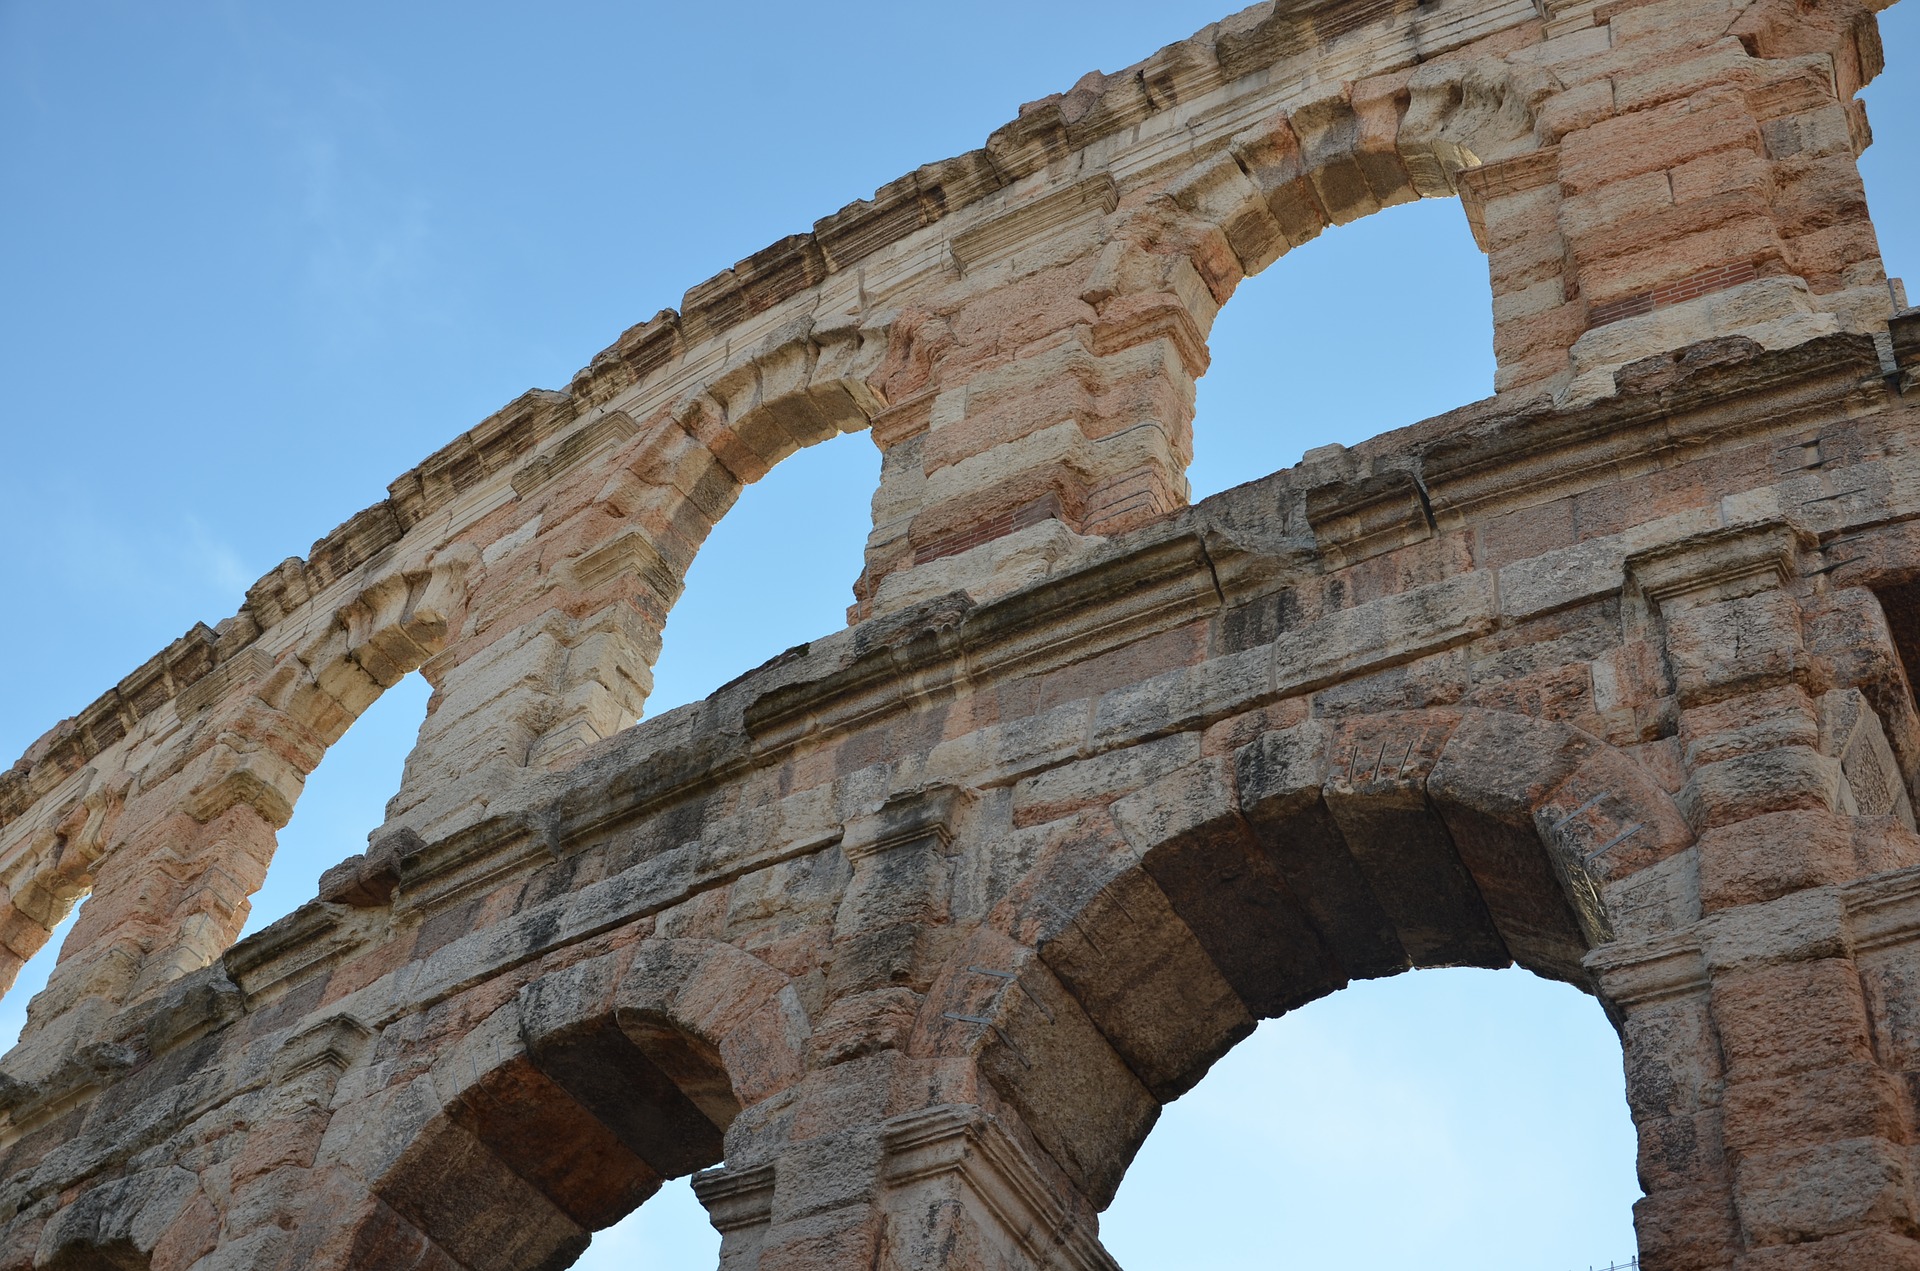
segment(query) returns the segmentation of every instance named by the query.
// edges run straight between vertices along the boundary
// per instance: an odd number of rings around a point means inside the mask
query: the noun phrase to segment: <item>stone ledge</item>
[[[1149,118],[1177,113],[1190,133],[1194,101],[1311,49],[1323,60],[1332,46],[1379,22],[1397,22],[1420,37],[1392,47],[1389,63],[1434,55],[1469,39],[1532,19],[1532,8],[1506,0],[1421,6],[1409,0],[1266,0],[1118,72],[1086,76],[1071,91],[1029,103],[981,149],[921,167],[816,223],[812,232],[788,237],[689,290],[681,314],[668,309],[628,331],[575,376],[567,392],[530,389],[391,482],[388,498],[357,513],[313,545],[306,559],[289,558],[250,587],[240,612],[211,629],[200,625],[69,721],[56,726],[12,771],[0,775],[0,826],[6,825],[59,783],[34,769],[65,778],[122,737],[137,720],[252,643],[318,593],[396,544],[425,518],[469,490],[507,475],[531,489],[544,475],[539,461],[523,462],[540,444],[584,419],[593,436],[603,427],[596,409],[611,397],[684,360],[694,346],[734,329],[908,236],[1042,172],[1062,156],[1123,135]],[[973,244],[976,258],[1000,251],[1015,237],[1054,230],[1060,217],[1114,204],[1113,176],[1103,175],[1060,191],[1048,191],[956,236]],[[1239,106],[1216,108],[1222,127],[1233,123]],[[552,458],[563,464],[571,437]],[[1226,132],[1208,144],[1227,145]]]

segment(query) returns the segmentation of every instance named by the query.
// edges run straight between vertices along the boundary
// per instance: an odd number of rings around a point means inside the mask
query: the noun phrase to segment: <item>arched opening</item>
[[[367,836],[384,822],[386,802],[398,790],[405,759],[415,742],[432,688],[417,671],[408,674],[365,709],[307,777],[291,819],[277,833],[276,852],[261,888],[253,894],[241,938],[272,924],[314,898],[319,875],[363,847]]]
[[[649,1200],[666,1180],[685,1178],[722,1160],[722,1134],[740,1107],[715,1049],[668,1022],[624,1011],[557,1029],[471,1084],[425,1129],[375,1191],[400,1219],[467,1271],[522,1271],[578,1265],[595,1233],[612,1227]],[[396,1238],[376,1228],[364,1233],[353,1266],[411,1265],[385,1256]]]
[[[1687,849],[1692,837],[1670,799],[1623,757],[1573,728],[1502,712],[1437,710],[1306,723],[1266,733],[1224,758],[1200,761],[1118,801],[1110,812],[1128,847],[1097,868],[1085,857],[1050,868],[1024,921],[1041,926],[1033,995],[1006,994],[985,1011],[994,1026],[982,1062],[996,1085],[1092,1207],[1107,1208],[1164,1106],[1184,1097],[1263,1020],[1281,1019],[1344,988],[1424,968],[1517,968],[1594,992],[1583,958],[1613,933],[1602,896],[1615,883]],[[1552,1074],[1562,1109],[1584,1102],[1577,1119],[1610,1126],[1611,1160],[1583,1162],[1588,1177],[1632,1178],[1634,1132],[1621,1115],[1622,1052],[1599,1003],[1574,1001],[1589,1017],[1581,1070],[1614,1075],[1583,1083],[1571,1067]],[[1418,1029],[1370,1070],[1395,1084],[1449,1096],[1436,1070],[1445,1035],[1422,1047]],[[1354,1221],[1380,1223],[1383,1203],[1408,1213],[1415,1203],[1393,1199],[1393,1132],[1386,1126],[1355,1188]],[[1217,1122],[1218,1138],[1186,1133],[1179,1169],[1198,1176],[1243,1148],[1248,1120]],[[1625,1231],[1633,1193],[1616,1186],[1583,1191],[1580,1231]],[[1279,1116],[1337,1092],[1273,1066],[1255,1080]],[[1391,993],[1417,1018],[1445,1019],[1444,1005],[1419,1003],[1420,991],[1442,992],[1447,976],[1411,975]],[[1098,1096],[1054,1080],[1037,1058],[1052,1052],[1102,1072]],[[1468,1172],[1490,1214],[1516,1201]],[[1533,1249],[1551,1261],[1601,1258],[1608,1249]],[[1474,1127],[1462,1150],[1488,1128],[1458,1104],[1440,1117]],[[1272,1232],[1272,1205],[1245,1212],[1243,1230]],[[1232,1231],[1236,1209],[1210,1203],[1206,1221]],[[1445,1266],[1444,1250],[1428,1249],[1421,1261]]]
[[[1425,894],[1398,897],[1406,905],[1457,892],[1458,912],[1412,924],[1447,936],[1423,953],[1400,938],[1368,939],[1393,922],[1350,925],[1351,948],[1327,949],[1323,933],[1352,921],[1336,914],[1340,896],[1373,898],[1382,881],[1303,872],[1290,880],[1213,842],[1185,866],[1169,855],[1155,880],[1251,1012],[1215,1039],[1232,1050],[1192,1094],[1172,1072],[1157,1097],[1173,1096],[1102,1221],[1102,1239],[1125,1267],[1273,1266],[1277,1228],[1283,1228],[1288,1263],[1367,1266],[1583,1265],[1631,1254],[1636,1138],[1624,1097],[1620,1042],[1601,1011],[1577,989],[1514,970],[1393,973],[1409,965],[1495,967],[1513,958],[1557,979],[1580,979],[1578,942],[1563,922],[1558,952],[1522,949],[1545,934],[1457,921],[1488,881],[1418,864],[1456,855],[1455,836],[1477,830],[1430,814],[1423,794],[1404,807],[1347,805],[1344,826],[1329,815],[1295,842],[1297,866],[1319,846],[1322,872],[1362,841],[1396,845]],[[1211,366],[1198,384],[1190,485],[1197,500],[1295,463],[1312,448],[1353,444],[1487,396],[1494,390],[1493,320],[1488,264],[1454,199],[1423,199],[1389,207],[1319,235],[1240,284],[1207,335]],[[1306,919],[1315,936],[1221,937],[1237,923],[1254,932],[1308,893],[1325,907]],[[1225,877],[1258,894],[1236,916],[1205,883]],[[1288,974],[1319,959],[1328,975],[1284,989]],[[1237,1046],[1238,1028],[1268,1020]]]
[[[55,925],[46,941],[22,966],[0,1000],[0,1053],[10,1050],[18,1041],[28,1021],[30,1001],[44,988],[59,957],[61,948],[78,919],[85,902],[83,898]]]
[[[705,698],[723,684],[784,651],[844,627],[852,582],[860,573],[871,520],[869,497],[879,480],[879,454],[867,434],[842,433],[789,455],[757,482],[744,488],[737,502],[714,527],[686,572],[684,589],[669,615],[647,705],[649,716]]]
[[[573,1264],[574,1271],[626,1271],[638,1267],[702,1269],[719,1265],[720,1233],[713,1228],[706,1211],[694,1195],[689,1177],[666,1181],[655,1195],[617,1224],[594,1234],[589,1248]]]
[[[1920,305],[1920,228],[1909,211],[1920,198],[1920,41],[1920,7],[1896,4],[1874,15],[1887,69],[1860,91],[1871,123],[1872,144],[1858,156],[1859,170],[1870,208],[1879,213],[1874,226],[1888,274],[1894,277],[1906,272],[1905,297],[1908,305]]]
[[[1284,1265],[1372,1268],[1582,1267],[1627,1261],[1634,1246],[1635,1142],[1624,1098],[1619,1043],[1602,1012],[1579,990],[1522,972],[1452,968],[1364,981],[1263,1024],[1215,1065],[1195,1089],[1165,1107],[1102,1220],[1101,1242],[1130,1271],[1198,1265],[1235,1271],[1275,1266],[1276,1233],[1283,1233]]]
[[[1197,385],[1193,463],[1188,471],[1193,501],[1295,464],[1308,449],[1331,444],[1351,445],[1385,431],[1420,421],[1492,393],[1494,376],[1492,309],[1486,256],[1475,246],[1456,199],[1423,199],[1387,209],[1322,234],[1241,283],[1208,332],[1210,366]]]
[[[658,939],[548,973],[489,1014],[436,1063],[429,1104],[400,1091],[389,1105],[390,1139],[356,1166],[372,1183],[360,1212],[313,1225],[313,1235],[347,1265],[378,1271],[433,1263],[477,1271],[627,1267],[642,1248],[671,1265],[699,1265],[717,1260],[717,1240],[661,1235],[658,1222],[635,1221],[668,1183],[722,1162],[727,1129],[741,1109],[790,1084],[802,1067],[790,1033],[798,1007],[785,977],[744,952],[704,939]]]

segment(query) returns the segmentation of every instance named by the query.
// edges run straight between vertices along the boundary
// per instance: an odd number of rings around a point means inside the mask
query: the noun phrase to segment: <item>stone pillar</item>
[[[325,740],[292,716],[257,699],[251,686],[220,707],[202,733],[204,745],[178,773],[131,795],[93,872],[91,892],[44,990],[30,1003],[22,1043],[34,1064],[55,1061],[76,1044],[95,1039],[113,1012],[210,963],[233,943],[249,915],[249,898],[262,884],[273,856],[276,831],[288,821],[305,778],[324,753]],[[59,1021],[59,1036],[37,1036],[53,1020]]]
[[[988,1015],[1016,978],[966,939],[964,884],[955,878],[960,845],[979,813],[965,790],[938,786],[900,794],[847,825],[842,843],[853,872],[836,918],[824,985],[826,1002],[815,1018],[807,1072],[792,1088],[737,1115],[726,1135],[726,1168],[698,1175],[694,1186],[721,1233],[725,1271],[859,1267],[912,1271],[954,1268],[1096,1271],[1114,1266],[1098,1244],[1096,1210],[992,1082],[986,1040],[1004,1036]],[[951,972],[987,994],[977,1016],[966,998],[941,993],[934,981]],[[1026,1042],[1043,1061],[1071,1072],[1071,1058]]]
[[[1558,224],[1558,149],[1550,147],[1491,164],[1461,170],[1455,177],[1471,228],[1488,259],[1493,305],[1496,392],[1564,381],[1569,349],[1584,329],[1586,314],[1567,271],[1566,248]]]
[[[1663,649],[1686,782],[1677,798],[1697,837],[1701,921],[1672,936],[1604,948],[1591,961],[1623,1026],[1631,1106],[1641,1135],[1641,1181],[1648,1194],[1636,1210],[1644,1265],[1657,1271],[1720,1268],[1920,1267],[1911,1159],[1914,1125],[1910,1098],[1875,1042],[1848,907],[1857,880],[1920,864],[1920,840],[1880,720],[1857,689],[1833,686],[1834,670],[1806,641],[1802,610],[1818,595],[1821,576],[1799,567],[1810,545],[1782,524],[1724,530],[1640,558],[1630,565],[1644,620]],[[1914,989],[1899,984],[1891,1008],[1912,1015]]]
[[[865,382],[878,340],[851,324],[822,321],[784,325],[684,398],[638,422],[607,403],[608,388],[586,385],[595,416],[551,449],[530,459],[510,479],[516,497],[471,532],[474,559],[467,619],[451,644],[420,669],[435,689],[425,725],[388,816],[420,832],[445,832],[483,815],[488,798],[529,772],[562,768],[641,717],[668,617],[700,545],[743,490],[797,450],[867,426],[879,403]]]
[[[95,869],[112,841],[113,831],[123,809],[131,779],[124,773],[109,781],[89,771],[86,791],[49,817],[49,823],[28,832],[26,849],[10,848],[6,855],[22,862],[11,873],[8,886],[0,887],[0,992],[10,988],[22,967],[42,948],[56,926],[93,887]]]
[[[1710,0],[1594,4],[1577,0],[1548,5],[1551,65],[1561,87],[1543,111],[1543,127],[1558,146],[1559,229],[1565,240],[1568,292],[1585,306],[1585,329],[1571,349],[1576,398],[1610,393],[1612,367],[1713,336],[1742,335],[1776,349],[1836,331],[1881,331],[1892,307],[1855,160],[1871,136],[1855,92],[1881,69],[1877,29],[1865,6],[1840,5],[1818,11],[1760,2],[1735,13]]]
[[[1117,1271],[1117,1265],[1099,1244],[1092,1212],[1023,1136],[1007,1111],[995,1113],[973,1104],[937,1104],[901,1113],[851,1132],[789,1145],[775,1160],[747,1168],[715,1170],[695,1177],[695,1189],[722,1234],[721,1271],[826,1271],[854,1265],[897,1271],[992,1268],[996,1271]]]
[[[483,816],[489,799],[528,772],[564,766],[593,744],[631,725],[641,714],[666,617],[696,543],[673,546],[646,522],[617,469],[613,478],[594,474],[592,484],[616,489],[565,516],[551,506],[479,554],[466,623],[455,639],[419,668],[434,690],[417,744],[408,757],[400,788],[388,806],[388,819],[423,833],[449,829]]]
[[[1697,948],[1635,950],[1633,956],[1613,947],[1592,959],[1601,992],[1620,1025],[1625,1059],[1628,1104],[1638,1135],[1638,1178],[1645,1196],[1635,1204],[1634,1219],[1642,1265],[1652,1271],[1694,1271],[1732,1266],[1741,1246],[1723,1134],[1725,1076],[1709,1000],[1708,978]]]
[[[964,275],[949,308],[904,314],[893,322],[891,355],[875,381],[890,405],[872,425],[884,455],[865,572],[856,589],[855,621],[959,589],[982,601],[1037,580],[1100,537],[1128,530],[1186,504],[1195,382],[1206,366],[1205,338],[1219,301],[1180,248],[1147,242],[1123,229],[1117,236],[1087,233],[1092,221],[1115,210],[1112,182],[1103,177],[1048,193],[1024,208],[957,236],[951,247]]]
[[[442,646],[464,603],[464,579],[473,554],[457,545],[361,577],[354,597],[329,614],[312,615],[311,636],[273,661],[257,648],[242,650],[178,695],[172,706],[178,724],[142,766],[98,783],[56,828],[68,840],[54,856],[59,885],[90,894],[43,993],[32,1002],[15,1065],[20,1072],[42,1077],[81,1045],[104,1040],[113,1014],[218,959],[237,938],[274,855],[277,831],[289,821],[307,776],[372,701]]]
[[[1910,1094],[1884,1039],[1906,1033],[1920,1011],[1920,994],[1881,957],[1864,986],[1860,926],[1834,889],[1822,889],[1726,912],[1679,938],[1604,949],[1592,959],[1604,995],[1622,1022],[1630,1106],[1639,1133],[1639,1178],[1646,1195],[1634,1210],[1643,1266],[1653,1271],[1920,1267],[1920,1243],[1911,1238],[1915,1201],[1910,1153],[1914,1130]],[[1897,960],[1910,970],[1910,927]]]

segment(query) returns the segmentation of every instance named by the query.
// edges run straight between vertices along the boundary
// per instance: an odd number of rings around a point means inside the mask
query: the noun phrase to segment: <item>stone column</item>
[[[1672,936],[1602,949],[1591,960],[1624,1030],[1630,1100],[1641,1137],[1641,1176],[1648,1195],[1636,1210],[1644,1265],[1654,1269],[1920,1266],[1911,1160],[1913,1118],[1909,1097],[1876,1047],[1847,907],[1857,880],[1920,864],[1920,846],[1880,721],[1856,689],[1833,686],[1833,666],[1807,643],[1802,611],[1819,594],[1822,578],[1799,564],[1811,546],[1783,524],[1720,530],[1630,563],[1643,621],[1663,650],[1686,783],[1677,797],[1697,836],[1701,921]]]
[[[955,877],[959,846],[978,814],[966,791],[938,786],[900,794],[847,825],[842,844],[854,871],[836,917],[825,985],[826,1003],[815,1018],[807,1074],[789,1091],[740,1113],[726,1133],[726,1168],[699,1175],[694,1187],[723,1235],[722,1266],[728,1271],[861,1267],[930,1271],[936,1268],[1101,1271],[1114,1265],[1098,1244],[1096,1211],[990,1080],[987,1039],[1003,1037],[991,1003],[1017,992],[1002,959],[961,944],[969,914]],[[934,985],[944,973],[963,975],[990,1003],[974,1008]],[[1023,1044],[1059,1072],[1075,1072],[1074,1056],[1043,1051],[1030,1040]],[[1048,1019],[1067,1009],[1061,994]]]
[[[1093,1213],[1024,1137],[1010,1112],[954,1102],[917,1108],[850,1131],[788,1145],[775,1159],[748,1168],[715,1170],[695,1177],[695,1189],[722,1234],[721,1271],[826,1271],[853,1266],[899,1271],[988,1268],[998,1271],[1117,1271],[1117,1265],[1098,1243]],[[850,1072],[841,1089],[854,1094],[865,1082]]]
[[[1025,207],[957,235],[951,249],[963,276],[940,309],[902,314],[893,323],[890,357],[875,381],[890,405],[872,425],[884,456],[865,573],[856,588],[855,620],[958,589],[983,601],[1038,579],[1103,536],[1125,531],[1186,504],[1195,380],[1206,366],[1205,337],[1219,302],[1180,247],[1145,241],[1137,231],[1092,232],[1098,219],[1115,211],[1113,183],[1104,176],[1046,194]]]
[[[1559,228],[1566,245],[1568,294],[1585,306],[1585,329],[1571,349],[1575,397],[1610,393],[1612,367],[1709,337],[1740,334],[1775,349],[1828,333],[1882,331],[1892,306],[1855,159],[1871,138],[1856,91],[1881,69],[1877,28],[1868,8],[1844,4],[1816,11],[1762,3],[1734,12],[1707,0],[1594,4],[1580,1],[1548,5],[1552,69],[1561,87],[1543,111],[1543,127],[1558,144]]]

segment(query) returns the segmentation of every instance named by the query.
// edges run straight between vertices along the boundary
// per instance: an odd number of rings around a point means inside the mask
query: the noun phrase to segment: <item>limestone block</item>
[[[1217,1057],[1252,1030],[1255,1021],[1156,884],[1143,872],[1130,870],[1097,895],[1064,931],[1041,946],[1041,956],[1158,1101],[1171,1101],[1193,1085]]]
[[[668,1175],[700,1168],[727,1266],[1109,1268],[1093,1222],[1157,1113],[1253,1025],[1353,979],[1429,964],[1523,965],[1594,988],[1621,1031],[1646,1196],[1635,1211],[1646,1266],[1763,1271],[1917,1265],[1908,1101],[1920,1065],[1914,784],[1920,725],[1901,659],[1920,485],[1884,325],[1891,307],[1854,160],[1869,134],[1853,93],[1879,69],[1870,15],[1718,0],[1607,4],[1495,0],[1370,12],[1257,6],[1127,69],[1033,104],[977,152],[923,168],[720,274],[598,356],[562,393],[529,393],[394,482],[386,498],[256,584],[236,616],[178,640],[0,773],[0,970],[14,969],[79,895],[93,894],[0,1082],[6,1179],[0,1264],[468,1268],[561,1265]],[[1215,314],[1242,280],[1327,227],[1413,197],[1459,195],[1493,283],[1498,396],[1186,507],[1196,379]],[[666,615],[699,545],[742,488],[799,447],[864,427],[885,454],[853,629],[813,641],[703,703],[635,727]],[[383,689],[420,668],[437,691],[387,828],[288,920],[228,949],[307,771]]]
[[[1750,969],[1844,957],[1849,952],[1843,901],[1832,888],[1804,889],[1764,903],[1756,903],[1718,915],[1703,931],[1703,954],[1714,971]]]
[[[1764,278],[1589,330],[1574,342],[1571,353],[1575,382],[1562,399],[1570,403],[1592,400],[1613,392],[1612,369],[1638,358],[1712,337],[1727,335],[1745,336],[1770,349],[1786,348],[1843,329],[1834,314],[1816,308],[1804,281],[1795,277]]]
[[[47,1225],[34,1258],[35,1266],[85,1265],[88,1260],[145,1258],[198,1190],[194,1172],[176,1167],[163,1167],[99,1184],[64,1207]]]
[[[1668,1190],[1646,1196],[1634,1203],[1634,1225],[1643,1260],[1657,1265],[1706,1268],[1729,1265],[1742,1248],[1740,1228],[1725,1185],[1717,1180],[1705,1186]]]
[[[1800,809],[1839,811],[1844,800],[1845,776],[1839,764],[1808,746],[1784,746],[1698,766],[1690,775],[1686,786],[1676,795],[1676,802],[1696,830],[1702,832],[1768,813]]]
[[[1408,84],[1411,100],[1396,143],[1424,196],[1436,196],[1449,192],[1455,172],[1503,160],[1533,147],[1535,110],[1560,86],[1555,76],[1536,66],[1513,66],[1486,57],[1455,62],[1436,61],[1415,71]],[[1416,155],[1439,172],[1430,177]],[[1439,187],[1435,175],[1446,181]]]
[[[1845,783],[1840,810],[1847,814],[1874,817],[1892,816],[1911,830],[1916,825],[1905,782],[1877,713],[1857,688],[1831,691],[1820,699],[1820,752],[1839,761]]]
[[[1704,605],[1668,619],[1666,650],[1682,705],[1702,704],[1736,693],[1807,679],[1814,674],[1800,629],[1798,606],[1792,598],[1775,590]]]
[[[1127,794],[1199,758],[1200,738],[1195,733],[1182,733],[1122,749],[1023,778],[1014,786],[1012,813],[1016,824],[1031,824],[1051,820]]]
[[[1741,815],[1736,808],[1730,821],[1706,830],[1699,837],[1699,875],[1701,903],[1706,910],[1713,910],[1773,899],[1802,888],[1831,886],[1860,874],[1851,827],[1830,809],[1818,806],[1820,791],[1803,792],[1801,797],[1814,806]],[[1750,780],[1766,780],[1766,769],[1745,773]]]
[[[1879,1138],[1856,1138],[1742,1157],[1735,1169],[1737,1203],[1742,1226],[1756,1246],[1796,1243],[1873,1226],[1903,1227],[1913,1220],[1912,1172],[1904,1150]]]
[[[1845,960],[1826,958],[1729,973],[1716,978],[1712,993],[1714,1022],[1726,1051],[1729,1077],[1734,1080],[1760,1080],[1838,1066],[1873,1062],[1860,983]]]
[[[1905,1134],[1900,1092],[1891,1075],[1873,1064],[1732,1084],[1727,1088],[1724,1115],[1726,1149],[1743,1159],[1779,1151],[1785,1145],[1867,1138],[1897,1141]]]
[[[1000,1043],[988,1046],[981,1059],[984,1075],[1020,1114],[1022,1121],[1087,1202],[1097,1210],[1109,1203],[1132,1153],[1158,1114],[1159,1106],[1074,999],[1044,967],[1023,974],[1021,991],[1003,994],[992,1024]]]
[[[1103,694],[1095,703],[1089,743],[1100,748],[1121,743],[1122,739],[1198,729],[1274,693],[1274,650],[1263,646],[1159,674],[1141,682]]]
[[[963,551],[885,576],[871,601],[876,613],[894,612],[957,591],[983,603],[1036,584],[1085,556],[1099,539],[1076,534],[1058,520],[1050,519]]]
[[[1696,920],[1702,912],[1698,851],[1689,849],[1602,885],[1598,890],[1600,905],[1616,935],[1627,940],[1673,934]]]

